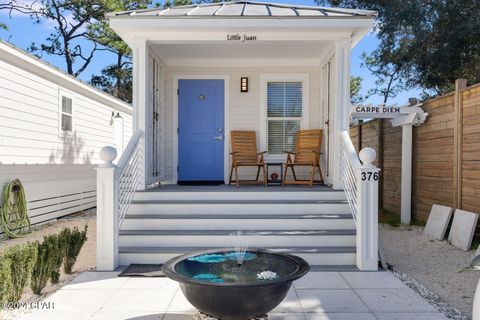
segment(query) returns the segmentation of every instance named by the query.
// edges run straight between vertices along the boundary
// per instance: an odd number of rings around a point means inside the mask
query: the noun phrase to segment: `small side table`
[[[266,165],[266,172],[268,185],[282,185],[283,171],[283,162],[267,162]],[[271,179],[270,174],[270,167],[279,167],[280,169],[280,173],[278,179],[276,180]]]

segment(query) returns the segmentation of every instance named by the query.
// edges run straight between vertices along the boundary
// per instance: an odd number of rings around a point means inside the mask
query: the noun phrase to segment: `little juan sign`
[[[242,42],[253,41],[257,40],[257,36],[253,35],[249,35],[245,34],[241,35],[237,33],[238,34],[227,34],[227,40],[230,41],[240,41]]]

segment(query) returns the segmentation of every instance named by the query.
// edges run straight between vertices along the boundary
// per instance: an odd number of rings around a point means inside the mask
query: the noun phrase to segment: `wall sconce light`
[[[241,92],[248,92],[248,77],[241,77]]]

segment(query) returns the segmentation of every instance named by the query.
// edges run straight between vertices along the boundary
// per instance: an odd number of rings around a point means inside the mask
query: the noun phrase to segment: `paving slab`
[[[357,289],[390,288],[407,288],[407,286],[390,272],[342,272],[341,275],[352,288]]]
[[[440,313],[375,313],[375,317],[376,316],[378,320],[448,320],[448,318],[442,314]]]
[[[367,305],[369,310],[373,312],[386,313],[413,312],[438,312],[435,308],[424,300],[409,288],[397,288],[395,289],[357,289],[355,290],[363,302]]]
[[[268,320],[306,320],[304,314],[302,313],[269,313],[268,316]]]
[[[448,239],[452,245],[467,252],[470,248],[477,223],[478,218],[478,214],[472,212],[461,210],[456,210],[454,216]]]
[[[162,319],[163,320],[193,320],[193,316],[198,312],[192,313],[172,313],[168,312],[170,313],[166,313]],[[138,320],[140,320],[139,318]]]
[[[360,313],[369,312],[367,307],[353,290],[298,290],[297,292],[303,309],[305,313],[326,313],[330,312],[335,313],[339,312],[346,313]]]
[[[449,207],[434,204],[431,209],[424,231],[425,234],[435,239],[439,240],[443,240],[445,237],[446,231],[450,221],[453,213],[453,209]]]
[[[306,316],[306,320],[377,320],[373,314],[369,313],[307,313]]]
[[[71,282],[66,286],[61,289],[66,290],[77,290],[81,289],[85,290],[90,289],[120,289],[125,283],[129,279],[125,278],[118,278],[118,272],[84,272],[78,276]]]
[[[345,280],[341,275],[340,272],[311,272],[306,275],[293,283],[293,285],[296,290],[307,289],[350,289],[350,287]]]
[[[120,289],[152,289],[156,288],[161,289],[167,288],[174,289],[178,288],[178,284],[174,281],[168,278],[158,277],[159,278],[137,277],[124,277],[126,280]]]
[[[148,311],[142,312],[137,311],[135,312],[128,312],[122,311],[124,312],[106,311],[100,311],[94,315],[88,320],[135,320],[133,319],[140,320],[160,320],[164,317],[164,313],[146,312]],[[188,320],[192,320],[191,314]],[[69,318],[64,318],[69,320]],[[187,318],[184,319],[187,320]]]
[[[72,320],[90,320],[94,313],[87,313],[65,312],[60,312],[54,311],[56,312],[46,311],[36,312],[27,314],[20,318],[22,320],[67,320],[65,319]]]
[[[178,289],[175,294],[168,308],[168,313],[178,313],[183,314],[188,313],[193,314],[197,312],[196,308],[191,305],[185,297],[180,289]]]
[[[273,310],[272,309],[272,313],[302,313],[304,312],[302,306],[295,290],[291,289],[288,293],[285,299]]]
[[[65,312],[78,313],[93,313],[98,311],[113,297],[118,293],[118,289],[93,289],[71,290],[66,288],[57,291],[43,301],[54,304],[54,309],[48,311],[52,314]]]
[[[166,312],[170,304],[177,289],[169,289],[165,288],[161,290],[157,289],[152,289],[118,290],[116,294],[104,304],[102,311],[137,311],[144,312],[146,311],[162,313]]]

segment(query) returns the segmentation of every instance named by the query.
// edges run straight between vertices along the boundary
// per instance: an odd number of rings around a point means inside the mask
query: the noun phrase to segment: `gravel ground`
[[[384,260],[401,274],[405,275],[409,279],[415,281],[451,306],[461,311],[466,319],[471,318],[474,293],[480,275],[480,271],[465,271],[464,268],[470,264],[475,251],[465,252],[452,246],[446,241],[433,240],[423,234],[423,227],[412,226],[402,227],[391,227],[387,225],[379,225],[379,244]]]
[[[42,300],[71,281],[83,271],[91,270],[95,268],[96,260],[96,222],[95,209],[92,209],[60,219],[54,222],[49,223],[34,227],[34,233],[26,238],[10,239],[5,241],[0,239],[0,252],[3,252],[5,248],[18,243],[32,242],[37,240],[42,242],[44,235],[59,233],[64,227],[72,228],[76,226],[80,229],[84,228],[85,224],[88,224],[87,240],[82,249],[73,268],[73,274],[67,275],[63,273],[63,267],[61,270],[60,282],[54,286],[49,282],[40,295],[36,295],[27,287],[22,296],[21,302],[26,304]],[[22,309],[16,310],[4,311],[0,312],[0,319],[5,320],[14,319],[28,310]]]

